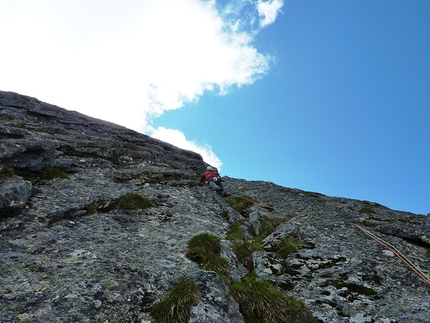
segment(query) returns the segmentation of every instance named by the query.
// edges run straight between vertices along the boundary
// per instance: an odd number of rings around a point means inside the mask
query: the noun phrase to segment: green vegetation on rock
[[[227,284],[232,282],[230,271],[230,266],[228,261],[220,256],[221,247],[220,243],[221,239],[218,237],[209,233],[202,233],[191,238],[188,244],[189,248],[186,255],[190,260],[194,261],[199,264],[202,269],[216,272],[221,279]]]
[[[225,219],[228,219],[229,212],[228,210],[224,210],[220,212],[220,216]]]
[[[138,149],[136,145],[132,143],[127,143],[125,146],[125,148],[127,148],[134,151],[137,151]]]
[[[240,213],[255,204],[258,204],[259,202],[253,198],[245,195],[240,197],[236,196],[230,196],[225,198],[226,202],[230,204],[231,207]]]
[[[324,195],[319,193],[313,192],[305,192],[305,194],[315,199],[317,202],[322,203],[326,203],[327,201],[321,197],[324,197]]]
[[[150,207],[154,207],[154,205],[151,200],[137,193],[130,193],[125,195],[124,195],[119,198],[118,201],[117,207],[120,209],[132,210],[150,208]]]
[[[6,165],[3,165],[3,167],[1,171],[0,172],[0,178],[6,179],[7,178],[13,178],[15,175],[15,173],[13,169]]]
[[[39,177],[44,180],[49,180],[57,178],[64,179],[70,179],[69,175],[67,174],[63,171],[61,169],[49,166],[46,166],[42,168],[40,172]]]
[[[258,251],[264,251],[264,250],[261,246],[262,239],[260,238],[256,238],[251,241],[239,242],[233,245],[232,248],[233,251],[236,255],[238,259],[243,265],[249,269],[252,269],[252,256],[253,252]]]
[[[367,227],[375,227],[377,226],[376,222],[373,222],[375,221],[365,219],[364,221],[363,219],[363,225]]]
[[[243,278],[241,282],[229,286],[234,299],[240,304],[240,310],[244,317],[246,323],[283,323],[316,322],[312,315],[304,304],[298,300],[285,294],[279,290],[269,282],[259,280],[252,276]]]
[[[210,259],[219,255],[221,248],[220,243],[221,239],[214,235],[206,232],[197,235],[190,239],[188,246],[189,247],[186,256],[191,260],[196,262],[201,265]]]
[[[278,251],[277,249],[276,253],[279,258],[284,258],[288,256],[289,254],[298,252],[303,247],[304,243],[303,241],[290,236],[286,236],[288,237],[281,238],[277,244]]]
[[[184,281],[173,287],[169,293],[161,302],[154,306],[150,312],[156,323],[186,323],[189,317],[191,308],[197,304],[201,297],[201,295],[197,283],[193,280],[189,279]]]
[[[16,128],[24,129],[26,128],[26,124],[24,123],[15,123],[11,125]]]
[[[91,214],[89,215],[96,214],[98,211],[97,206],[93,203],[91,204],[90,204],[85,207],[87,214]]]
[[[226,235],[226,240],[240,241],[245,239],[245,234],[241,227],[245,220],[243,220],[245,219],[241,220],[232,224]]]
[[[260,221],[259,236],[263,238],[267,237],[269,235],[274,232],[277,227],[281,224],[289,220],[291,218],[280,218],[268,216],[263,216]]]
[[[224,258],[219,256],[215,256],[215,257],[209,259],[200,267],[204,270],[212,271],[216,272],[221,279],[227,284],[233,283],[232,282],[232,278],[230,272],[230,266],[228,260]]]
[[[359,213],[372,214],[376,213],[370,205],[366,204],[364,205],[363,205],[359,211]]]

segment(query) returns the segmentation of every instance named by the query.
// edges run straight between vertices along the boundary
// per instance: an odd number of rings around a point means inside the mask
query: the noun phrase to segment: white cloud
[[[218,157],[213,153],[211,146],[207,145],[201,146],[193,142],[194,141],[187,140],[185,136],[181,131],[173,129],[167,129],[163,127],[160,127],[153,131],[152,136],[157,139],[168,142],[180,148],[193,151],[199,153],[208,164],[217,168],[220,170],[222,163]]]
[[[40,0],[36,3],[29,0],[1,0],[0,5],[0,35],[4,44],[8,44],[0,53],[0,61],[5,62],[0,77],[0,89],[13,91],[37,97],[41,100],[120,124],[139,131],[159,136],[163,133],[163,140],[173,143],[178,136],[178,130],[152,129],[151,120],[169,110],[181,108],[185,102],[196,102],[205,91],[216,91],[226,95],[232,86],[251,84],[267,72],[271,58],[258,52],[252,45],[253,38],[258,31],[253,25],[259,14],[267,24],[273,22],[282,3],[278,0],[254,3],[254,19],[241,19],[240,11],[244,6],[230,6],[228,14],[219,10],[215,1],[185,0],[127,0],[119,2],[115,0]],[[200,152],[207,162],[219,167],[221,163],[209,146],[200,146],[190,141],[189,149]],[[183,136],[183,142],[189,141]]]
[[[280,9],[283,5],[283,0],[270,0],[268,1],[258,0],[257,9],[260,16],[262,16],[262,20],[260,22],[261,26],[263,27],[272,23],[276,20],[277,15]]]

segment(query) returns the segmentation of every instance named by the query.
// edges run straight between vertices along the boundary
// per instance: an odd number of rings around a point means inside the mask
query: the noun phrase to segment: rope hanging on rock
[[[430,285],[430,279],[422,270],[417,267],[405,256],[392,245],[373,234],[356,224],[352,223],[351,224],[356,227],[365,234],[372,239],[376,241],[391,251],[404,263],[416,274],[428,284]]]

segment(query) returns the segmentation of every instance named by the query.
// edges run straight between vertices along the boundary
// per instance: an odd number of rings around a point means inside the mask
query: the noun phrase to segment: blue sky
[[[255,42],[260,51],[275,55],[276,59],[267,75],[250,86],[245,86],[223,97],[207,95],[194,105],[190,104],[183,109],[167,113],[155,121],[157,125],[187,130],[187,136],[208,142],[223,162],[222,173],[240,178],[266,180],[286,186],[319,192],[327,195],[348,197],[378,202],[391,208],[426,214],[430,212],[430,104],[430,1],[286,1],[275,23],[260,33]],[[207,126],[214,123],[218,126]]]
[[[430,1],[407,1],[333,0],[327,1],[235,0],[231,1],[167,0],[126,1],[74,0],[55,1],[51,0],[23,1],[2,0],[0,7],[0,34],[10,48],[0,53],[0,58],[6,65],[0,76],[0,89],[34,96],[41,100],[121,124],[202,154],[206,161],[220,168],[222,175],[251,180],[266,180],[285,186],[337,196],[373,201],[394,209],[426,214],[430,212],[430,61]]]

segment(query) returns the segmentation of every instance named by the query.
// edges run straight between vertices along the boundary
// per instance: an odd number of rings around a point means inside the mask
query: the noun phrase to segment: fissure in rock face
[[[224,177],[224,184],[230,196],[222,197],[205,187],[197,185],[198,179],[207,166],[200,156],[117,125],[60,108],[23,95],[0,91],[0,322],[296,322],[332,322],[377,323],[430,322],[430,284],[428,280],[430,268],[430,220],[425,216],[392,210],[372,202],[326,196],[322,194],[283,187],[267,182]],[[366,231],[395,248],[388,248],[368,237]],[[398,252],[416,267],[409,267],[397,257]]]

